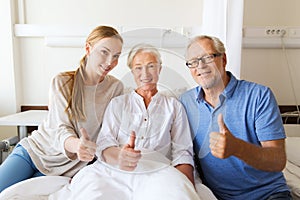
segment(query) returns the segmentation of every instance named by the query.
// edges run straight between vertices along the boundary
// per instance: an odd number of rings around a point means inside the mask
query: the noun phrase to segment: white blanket
[[[121,196],[123,200],[153,200],[157,199],[172,200],[199,200],[200,198],[196,192],[194,187],[185,175],[184,175],[175,168],[171,166],[155,162],[147,161],[148,162],[140,163],[142,167],[138,170],[133,172],[125,172],[101,162],[97,162],[81,170],[72,180],[71,184],[67,185],[61,190],[59,190],[59,194],[55,193],[50,196],[51,200],[58,199],[62,199],[68,197],[69,200],[78,200],[83,199],[88,196],[90,200],[94,200],[98,199],[105,200],[119,200]]]
[[[286,141],[286,145],[287,161],[286,167],[283,172],[286,179],[287,183],[291,190],[292,195],[294,200],[300,200],[300,158],[299,154],[300,148],[300,137],[287,137]]]
[[[0,200],[44,200],[48,199],[49,194],[53,193],[59,190],[70,182],[70,178],[69,177],[57,176],[42,176],[44,177],[40,177],[28,179],[11,186],[0,193]]]
[[[172,200],[178,199],[182,200],[186,199],[191,200],[195,199],[208,200],[217,200],[208,188],[200,182],[199,178],[195,178],[197,193],[199,194],[195,196],[193,189],[187,178],[175,169],[171,167],[166,170],[158,170],[157,175],[150,179],[146,178],[151,187],[144,188],[140,187],[139,191],[135,195],[137,200],[157,199]],[[3,191],[0,195],[0,200],[51,200],[58,199],[65,200],[71,197],[70,184],[69,184],[71,178],[59,176],[45,176],[43,177],[33,178],[16,184]],[[76,199],[94,199],[91,197],[101,194],[111,193],[109,185],[105,185],[109,179],[100,179],[98,186],[97,184],[93,186],[95,190],[85,194],[81,193]],[[120,183],[115,183],[119,188],[114,195],[116,199],[120,199],[119,194],[123,193],[124,196],[132,195],[132,191]],[[81,187],[86,187],[92,182],[88,180],[88,176],[84,176],[76,186]],[[158,196],[153,199],[153,192],[161,190],[164,196]],[[170,189],[172,186],[168,183],[177,183],[177,189]],[[133,176],[139,176],[142,175],[138,173]],[[159,178],[163,174],[164,179]],[[135,178],[131,178],[127,181],[131,181]],[[110,195],[109,200],[114,199]],[[141,181],[137,184],[143,183]],[[104,191],[100,191],[104,189]]]

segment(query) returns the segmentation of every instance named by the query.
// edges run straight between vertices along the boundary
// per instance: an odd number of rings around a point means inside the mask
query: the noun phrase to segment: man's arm
[[[247,142],[237,138],[233,136],[226,126],[223,121],[222,116],[220,116],[218,120],[220,132],[212,132],[210,136],[210,145],[211,151],[214,156],[222,159],[226,158],[230,156],[235,156],[254,168],[265,171],[269,171],[274,172],[283,170],[286,164],[285,139],[274,140],[261,142],[261,147]]]
[[[257,146],[238,139],[237,144],[236,151],[232,154],[235,156],[239,158],[248,164],[252,166],[257,169],[261,170],[274,172],[283,170],[286,164],[285,141],[284,139],[276,140],[261,142],[262,146]]]

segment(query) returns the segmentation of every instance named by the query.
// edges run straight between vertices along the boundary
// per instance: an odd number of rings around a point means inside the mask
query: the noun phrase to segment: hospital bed
[[[0,200],[5,200],[20,199],[24,200],[28,199],[33,200],[41,200],[48,199],[48,195],[62,188],[70,181],[70,177],[54,176],[46,176],[44,177],[32,178],[16,184],[10,187],[0,194]],[[300,149],[300,125],[291,125],[289,124],[284,126],[288,137],[286,140],[287,162],[286,168],[283,171],[286,178],[288,184],[291,190],[292,194],[294,200],[300,200],[300,159],[299,155]],[[214,200],[216,199],[209,189],[201,183],[197,177],[196,180],[196,188],[201,199],[208,200]]]
[[[17,143],[19,140],[18,136],[12,136],[12,137],[5,139],[1,141],[0,142],[0,165],[3,162],[8,155],[12,149]]]
[[[1,122],[5,125],[13,126],[18,125],[18,136],[13,136],[4,140],[0,141],[0,164],[3,162],[14,147],[18,142],[20,138],[24,137],[31,133],[33,131],[37,129],[37,125],[46,115],[47,113],[42,111],[40,115],[40,110],[48,110],[48,106],[30,105],[21,105],[21,112],[17,113],[1,118],[3,121]],[[38,110],[38,112],[31,112],[31,111],[35,111],[33,110]],[[30,111],[28,112],[24,113],[24,111]],[[36,125],[36,126],[32,126],[33,124]],[[27,125],[30,124],[30,126]]]
[[[287,162],[286,167],[283,172],[286,178],[288,184],[291,190],[292,194],[294,200],[300,200],[300,158],[299,154],[300,150],[300,125],[298,124],[286,124],[284,125],[287,135],[286,144]]]

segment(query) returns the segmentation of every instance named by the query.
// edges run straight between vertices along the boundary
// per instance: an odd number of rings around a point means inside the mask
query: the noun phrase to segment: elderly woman
[[[141,44],[132,48],[128,56],[128,63],[137,86],[135,90],[130,93],[112,99],[106,110],[101,131],[97,140],[97,147],[98,161],[82,170],[74,177],[69,188],[72,193],[70,199],[83,199],[88,196],[91,199],[126,199],[176,199],[180,200],[187,199],[191,200],[199,198],[194,188],[193,167],[193,157],[192,143],[188,121],[185,111],[181,104],[176,98],[164,96],[158,92],[157,85],[162,67],[161,57],[157,49],[152,46],[145,44]]]

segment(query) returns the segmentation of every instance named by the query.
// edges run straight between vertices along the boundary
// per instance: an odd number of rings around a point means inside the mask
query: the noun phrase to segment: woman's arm
[[[194,185],[194,176],[193,169],[194,171],[193,162],[193,146],[190,129],[189,126],[187,117],[184,109],[181,103],[180,102],[176,102],[175,107],[176,107],[175,114],[175,119],[171,130],[172,140],[172,153],[174,165],[177,169],[187,176],[187,177]]]
[[[85,129],[83,128],[80,129],[81,135],[82,135],[80,139],[72,136],[66,139],[65,142],[65,148],[66,152],[71,159],[76,159],[76,156],[79,160],[87,162],[93,160],[96,150],[96,143],[90,141],[87,133]]]
[[[185,175],[186,175],[189,180],[194,184],[192,185],[195,185],[193,171],[194,170],[193,166],[192,166],[189,164],[180,164],[174,167],[177,169]]]
[[[118,165],[120,169],[128,171],[133,171],[137,166],[137,164],[141,157],[141,151],[139,150],[134,150],[135,144],[135,133],[133,132],[132,131],[129,142],[122,148],[114,146],[110,147],[109,147],[102,152],[102,156],[105,162],[112,165]]]

